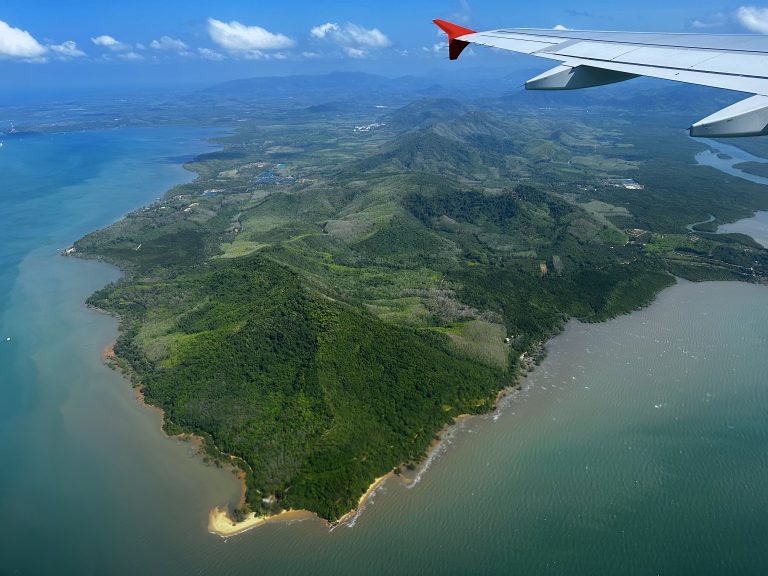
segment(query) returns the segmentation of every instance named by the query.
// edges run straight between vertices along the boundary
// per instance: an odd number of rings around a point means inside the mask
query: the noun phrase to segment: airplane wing
[[[470,43],[547,58],[561,63],[552,69],[526,82],[526,90],[566,90],[605,85],[641,76],[646,76],[744,92],[753,95],[694,124],[689,128],[691,136],[714,137],[728,137],[768,135],[768,36],[608,32],[563,30],[505,29],[478,32],[441,20],[433,21],[448,35],[450,59],[455,60]]]

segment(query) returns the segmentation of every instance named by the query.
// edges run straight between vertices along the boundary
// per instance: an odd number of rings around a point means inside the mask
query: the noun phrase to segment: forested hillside
[[[757,281],[765,276],[768,253],[747,237],[686,230],[687,223],[705,220],[711,205],[728,217],[746,215],[764,202],[755,187],[730,184],[712,172],[698,173],[687,183],[681,175],[697,145],[658,143],[659,123],[625,134],[623,120],[560,113],[560,118],[510,111],[508,98],[486,103],[482,112],[450,100],[429,98],[395,111],[379,110],[361,121],[359,107],[345,115],[343,105],[304,108],[288,123],[284,111],[252,119],[221,140],[224,151],[199,157],[188,166],[199,174],[195,182],[174,189],[156,203],[76,242],[77,254],[111,261],[127,271],[126,277],[96,293],[89,302],[122,318],[116,354],[150,403],[164,409],[168,432],[190,432],[204,437],[212,450],[233,457],[246,475],[248,508],[271,513],[288,508],[305,508],[333,521],[351,509],[373,479],[407,462],[419,461],[438,432],[459,414],[489,411],[498,392],[516,381],[542,346],[571,317],[594,322],[644,306],[677,275],[693,279],[728,278]],[[616,186],[616,178],[639,180],[644,190]]]

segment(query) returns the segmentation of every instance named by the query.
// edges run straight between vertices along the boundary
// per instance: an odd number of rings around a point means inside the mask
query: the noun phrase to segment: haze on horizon
[[[692,0],[684,0],[673,5],[661,0],[654,0],[641,4],[588,0],[580,2],[562,0],[523,7],[496,0],[435,0],[397,5],[381,0],[352,4],[335,0],[319,4],[304,0],[264,3],[258,9],[234,0],[217,2],[169,0],[160,4],[143,0],[113,4],[94,0],[76,0],[72,2],[6,0],[0,10],[0,67],[3,77],[0,95],[45,92],[67,93],[99,86],[204,85],[244,77],[348,71],[361,71],[392,76],[407,74],[446,74],[478,67],[504,69],[534,65],[536,59],[484,50],[470,50],[460,63],[448,63],[443,38],[430,21],[439,16],[479,30],[507,26],[550,28],[556,26],[585,29],[644,30],[675,32],[768,33],[768,8],[737,1],[725,1],[705,6]]]

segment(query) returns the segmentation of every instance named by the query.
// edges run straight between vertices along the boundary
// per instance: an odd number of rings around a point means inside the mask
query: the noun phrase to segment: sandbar
[[[237,522],[231,518],[228,509],[219,507],[215,507],[210,513],[208,527],[209,532],[225,538],[241,534],[259,526],[270,522],[296,520],[303,520],[311,518],[317,518],[316,514],[303,510],[287,510],[274,515],[264,516],[258,516],[254,513],[249,514],[244,520]]]

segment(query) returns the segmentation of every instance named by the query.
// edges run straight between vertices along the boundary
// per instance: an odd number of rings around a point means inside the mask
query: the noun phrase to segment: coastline
[[[449,435],[453,428],[479,415],[475,414],[461,414],[445,425],[430,445],[419,465],[419,470],[414,478],[405,478],[393,470],[375,479],[360,497],[355,507],[337,520],[330,522],[307,510],[284,510],[276,514],[258,516],[253,512],[240,522],[235,521],[226,507],[216,506],[209,512],[208,532],[226,538],[244,533],[264,524],[278,522],[313,519],[320,521],[332,530],[341,525],[354,523],[364,510],[368,502],[389,479],[396,478],[406,487],[412,487],[420,481],[423,473],[433,460],[434,454],[442,447],[444,436]],[[513,384],[500,390],[497,395],[490,413],[498,408],[499,402],[511,393],[520,389],[521,381],[528,373],[527,371],[519,375]],[[244,475],[241,473],[238,478],[242,484],[242,497],[240,506],[244,500],[246,488]]]
[[[183,433],[175,435],[171,435],[167,434],[163,427],[165,419],[165,414],[162,409],[147,402],[142,389],[140,385],[133,385],[129,376],[120,364],[114,349],[116,342],[113,342],[101,351],[101,360],[110,368],[118,372],[131,383],[133,394],[137,402],[141,407],[157,414],[160,416],[160,431],[167,438],[192,443],[198,452],[203,453],[204,443],[204,438],[188,433]],[[243,494],[241,498],[244,499],[245,493],[243,489]],[[245,486],[243,478],[243,486]]]

